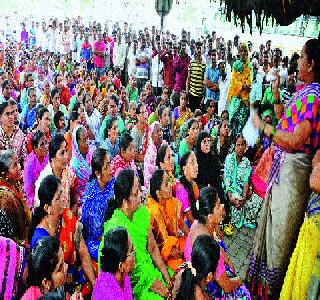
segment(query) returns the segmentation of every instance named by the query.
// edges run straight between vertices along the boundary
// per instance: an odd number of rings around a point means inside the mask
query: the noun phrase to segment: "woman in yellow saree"
[[[315,266],[319,265],[320,256],[318,254],[320,250],[320,150],[318,150],[313,160],[313,171],[310,178],[310,186],[313,191],[309,201],[305,219],[300,231],[296,247],[291,258],[290,263],[281,292],[280,300],[301,299],[314,299],[319,299],[313,293],[318,293],[317,289],[312,288],[311,284],[315,284],[316,278],[312,278],[313,273]]]

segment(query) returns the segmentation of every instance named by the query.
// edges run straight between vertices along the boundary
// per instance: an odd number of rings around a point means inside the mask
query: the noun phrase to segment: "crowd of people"
[[[97,22],[86,24],[79,17],[71,20],[52,19],[40,22],[23,20],[20,28],[4,28],[0,38],[0,299],[276,299],[317,299],[320,294],[320,67],[320,39],[309,39],[300,51],[290,57],[283,55],[286,49],[273,48],[270,40],[255,50],[251,41],[241,41],[238,35],[227,41],[213,30],[212,35],[195,37],[183,30],[179,36],[153,28],[135,31],[126,23],[113,25],[111,29]],[[256,230],[246,278],[240,278],[223,239],[244,228]],[[252,143],[243,132],[245,125],[258,132],[258,138]]]

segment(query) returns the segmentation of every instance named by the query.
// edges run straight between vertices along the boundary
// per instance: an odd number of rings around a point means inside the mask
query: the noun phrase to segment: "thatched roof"
[[[252,12],[254,12],[256,16],[256,25],[261,31],[266,21],[271,18],[278,24],[285,26],[290,24],[298,17],[302,15],[311,16],[320,16],[320,0],[220,0],[222,7],[225,6],[225,11],[228,21],[240,22],[242,28],[243,30],[246,22],[252,31],[252,24],[253,26]]]

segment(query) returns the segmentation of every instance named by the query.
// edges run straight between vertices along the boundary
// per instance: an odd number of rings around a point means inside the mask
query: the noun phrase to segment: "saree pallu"
[[[302,153],[286,154],[280,172],[279,184],[273,184],[271,192],[269,196],[265,202],[261,212],[260,220],[254,241],[253,248],[246,277],[249,289],[254,299],[278,299],[290,258],[294,249],[303,220],[309,196],[309,180],[311,169],[311,161],[310,157]]]
[[[304,222],[300,230],[299,236],[296,247],[290,261],[290,264],[285,278],[280,297],[280,300],[301,299],[306,299],[314,268],[317,264],[317,256],[320,249],[320,194],[312,194],[309,201],[308,208]],[[312,281],[316,281],[314,277]],[[311,298],[315,300],[319,298]]]
[[[249,106],[247,106],[241,98],[236,97],[232,97],[230,105],[228,109],[229,113],[229,118],[231,130],[232,137],[236,137],[239,134],[241,134],[244,127],[249,117],[250,113]]]

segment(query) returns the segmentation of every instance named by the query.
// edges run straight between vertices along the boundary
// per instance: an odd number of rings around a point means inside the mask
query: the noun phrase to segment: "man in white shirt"
[[[218,83],[219,85],[220,97],[218,103],[218,115],[220,116],[223,110],[225,110],[228,108],[227,99],[228,91],[230,83],[230,81],[231,73],[226,71],[226,64],[223,60],[218,63],[218,66],[220,74]]]
[[[126,46],[125,41],[122,40],[122,36],[120,32],[117,36],[117,39],[114,44],[113,55],[113,59],[114,67],[119,68],[121,72],[121,77],[123,80],[124,70],[124,65],[126,57]]]
[[[146,40],[144,36],[141,39],[141,45],[139,49],[137,50],[136,59],[136,71],[137,85],[139,92],[143,89],[144,86],[148,79],[149,74],[150,64],[149,62],[151,57],[151,53],[150,49],[146,47]]]

